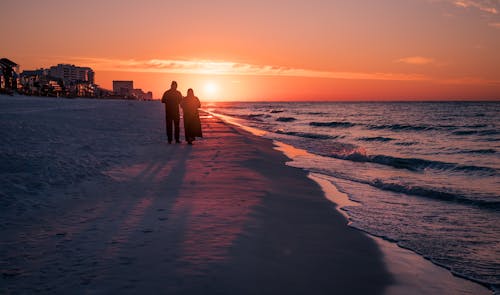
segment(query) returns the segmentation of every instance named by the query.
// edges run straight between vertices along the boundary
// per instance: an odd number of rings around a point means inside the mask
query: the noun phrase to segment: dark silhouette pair
[[[202,137],[201,122],[199,116],[198,110],[201,106],[199,99],[194,94],[193,88],[188,89],[187,96],[183,98],[181,93],[177,89],[177,82],[172,80],[171,88],[164,93],[161,101],[165,104],[166,133],[169,145],[172,141],[174,136],[176,143],[180,143],[180,134],[179,127],[180,117],[179,106],[181,106],[183,110],[183,117],[185,134],[185,138],[188,144],[192,144],[196,137]]]

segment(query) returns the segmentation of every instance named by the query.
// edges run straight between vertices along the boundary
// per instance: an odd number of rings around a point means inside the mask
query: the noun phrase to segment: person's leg
[[[166,121],[166,130],[168,142],[171,143],[172,141],[172,135],[173,121],[171,119],[167,118]]]
[[[175,139],[177,143],[180,143],[180,132],[179,127],[180,129],[179,122],[181,120],[177,119],[172,121],[174,121],[174,123]]]
[[[165,105],[165,128],[167,139],[170,143],[171,141],[171,135],[169,136],[169,125],[172,125],[170,124],[169,123],[169,119],[167,115],[168,113],[167,106],[165,103],[164,107]],[[170,133],[171,134],[171,131]]]
[[[188,142],[189,142],[189,128],[187,128],[186,124],[186,120],[183,120],[184,133],[185,141]]]

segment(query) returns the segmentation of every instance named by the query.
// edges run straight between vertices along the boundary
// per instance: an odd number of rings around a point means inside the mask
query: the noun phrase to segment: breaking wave
[[[321,127],[342,128],[347,128],[355,126],[356,124],[349,122],[338,122],[334,121],[332,122],[310,122],[309,124],[310,126]]]
[[[296,118],[292,117],[280,117],[276,119],[276,121],[283,122],[292,122],[297,120]]]
[[[394,124],[390,124],[386,125],[368,125],[368,129],[373,130],[377,130],[386,129],[396,131],[423,131],[434,130],[437,128],[436,127],[425,125],[414,125]]]
[[[376,137],[362,137],[358,138],[358,140],[371,142],[374,141],[381,142],[385,142],[394,140],[396,139],[392,138],[378,136]]]
[[[340,137],[338,136],[334,136],[322,134],[312,133],[301,132],[285,131],[281,130],[277,130],[276,133],[281,134],[295,136],[306,138],[315,139],[335,139]]]
[[[489,130],[460,130],[452,132],[452,134],[457,135],[476,135],[483,136],[492,135],[496,135],[500,134],[500,131],[494,130],[495,129],[491,129]]]
[[[496,201],[489,201],[478,199],[472,199],[462,195],[459,193],[455,193],[447,191],[441,191],[435,188],[431,188],[416,186],[412,186],[395,183],[385,183],[380,180],[376,180],[368,183],[369,185],[385,190],[412,195],[445,201],[473,205],[480,207],[492,209],[500,209],[500,202]]]

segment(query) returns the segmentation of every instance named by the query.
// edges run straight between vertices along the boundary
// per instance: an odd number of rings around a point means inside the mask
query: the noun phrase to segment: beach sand
[[[69,196],[55,206],[38,210],[36,215],[24,215],[2,226],[0,293],[95,294],[380,294],[424,294],[430,290],[443,294],[487,294],[488,290],[478,285],[453,277],[446,271],[406,250],[399,254],[396,245],[384,246],[369,236],[347,225],[347,220],[335,208],[335,204],[325,198],[328,188],[318,185],[302,170],[284,165],[289,159],[282,152],[275,150],[272,142],[208,115],[201,118],[205,137],[192,145],[157,143],[144,145],[138,155],[106,170],[107,178],[95,180],[90,179],[73,187],[51,192]]]

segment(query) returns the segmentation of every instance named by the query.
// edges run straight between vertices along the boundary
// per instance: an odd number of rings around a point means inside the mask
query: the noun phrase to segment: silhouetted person
[[[200,120],[198,110],[201,106],[199,99],[194,95],[193,89],[189,88],[186,96],[181,102],[181,106],[183,110],[183,115],[185,135],[186,140],[190,145],[195,139],[195,137],[202,137],[201,123]]]
[[[182,95],[177,89],[177,82],[172,80],[171,88],[164,93],[161,101],[165,104],[166,131],[167,135],[168,143],[172,143],[172,127],[174,130],[174,132],[176,143],[180,143],[179,134],[179,124],[180,118],[179,109],[179,105],[182,99]]]

